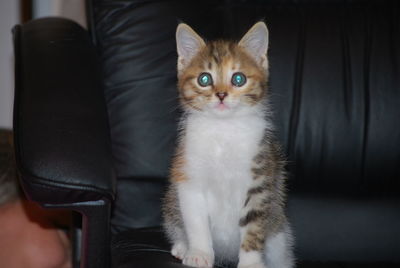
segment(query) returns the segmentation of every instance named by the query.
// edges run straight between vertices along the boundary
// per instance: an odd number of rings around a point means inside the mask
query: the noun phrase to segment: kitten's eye
[[[213,84],[213,82],[212,77],[210,73],[201,73],[198,78],[198,84],[203,87],[206,87]]]
[[[239,72],[235,73],[234,73],[232,77],[231,82],[234,86],[239,87],[243,86],[246,82],[246,77],[243,73]]]

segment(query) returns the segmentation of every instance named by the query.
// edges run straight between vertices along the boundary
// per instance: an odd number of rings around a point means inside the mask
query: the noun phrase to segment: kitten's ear
[[[176,38],[178,57],[178,72],[181,72],[182,69],[185,68],[192,58],[199,52],[201,48],[205,46],[205,42],[191,27],[184,23],[180,23],[177,28],[176,33]]]
[[[263,22],[258,22],[247,32],[239,42],[239,46],[243,47],[255,60],[265,68],[267,68],[267,63],[266,59],[267,55],[269,36],[268,30],[266,24]]]

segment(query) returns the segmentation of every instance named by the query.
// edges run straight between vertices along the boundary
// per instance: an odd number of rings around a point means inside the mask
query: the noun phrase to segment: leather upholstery
[[[115,193],[115,181],[114,172],[112,168],[108,120],[101,82],[98,77],[100,73],[97,58],[88,34],[77,23],[55,18],[47,18],[29,22],[22,27],[18,26],[14,29],[16,66],[16,83],[14,117],[14,125],[16,157],[24,188],[27,194],[32,200],[46,204],[65,204],[104,199],[113,200]]]
[[[90,268],[108,268],[110,263],[110,222],[111,202],[115,196],[115,178],[112,163],[108,121],[97,55],[88,33],[77,24],[69,20],[58,18],[45,18],[32,21],[22,26],[17,25],[14,29],[15,74],[14,129],[15,154],[21,183],[28,198],[47,208],[59,208],[75,210],[83,215],[80,236],[80,244],[72,251],[74,256],[81,248],[80,259],[81,267]]]

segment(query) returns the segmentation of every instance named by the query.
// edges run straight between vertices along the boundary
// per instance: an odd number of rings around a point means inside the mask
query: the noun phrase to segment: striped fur
[[[172,163],[170,178],[171,183],[164,200],[163,213],[165,231],[173,246],[171,252],[176,257],[182,260],[184,264],[196,267],[212,267],[214,263],[238,263],[238,268],[293,268],[293,258],[291,249],[292,239],[290,228],[284,212],[285,200],[285,182],[284,161],[278,144],[274,139],[272,124],[269,119],[267,83],[268,77],[268,62],[266,56],[268,33],[264,23],[257,23],[242,39],[239,43],[218,40],[206,43],[187,25],[181,24],[177,30],[178,66],[178,87],[180,99],[185,112],[181,122],[181,130],[176,154]],[[243,73],[247,79],[243,86],[235,86],[231,81],[234,73]],[[213,83],[201,85],[198,78],[204,72],[210,73]]]

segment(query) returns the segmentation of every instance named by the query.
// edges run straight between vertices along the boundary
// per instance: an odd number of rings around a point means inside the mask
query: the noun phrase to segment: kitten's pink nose
[[[216,95],[222,103],[222,100],[223,102],[224,98],[229,94],[226,92],[217,92]]]

